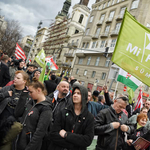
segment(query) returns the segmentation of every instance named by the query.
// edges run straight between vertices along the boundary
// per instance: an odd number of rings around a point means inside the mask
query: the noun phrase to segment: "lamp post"
[[[43,19],[45,20],[41,20],[38,25],[36,33],[34,37],[34,39],[32,45],[28,54],[27,60],[27,64],[28,63],[31,52],[34,45],[35,41],[38,31],[41,27],[41,25],[44,23],[42,21],[50,20],[53,21],[53,19]]]

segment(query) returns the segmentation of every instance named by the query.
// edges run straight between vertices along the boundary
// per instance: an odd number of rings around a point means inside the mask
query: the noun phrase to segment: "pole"
[[[118,80],[115,88],[115,91],[113,96],[113,100],[114,100],[116,93],[118,85]]]
[[[110,65],[107,76],[105,82],[105,87],[107,84],[108,78],[110,70],[112,65]]]

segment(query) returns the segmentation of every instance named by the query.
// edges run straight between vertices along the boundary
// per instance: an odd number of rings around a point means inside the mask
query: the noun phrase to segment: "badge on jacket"
[[[33,111],[32,111],[28,113],[28,116],[31,116],[33,113]]]

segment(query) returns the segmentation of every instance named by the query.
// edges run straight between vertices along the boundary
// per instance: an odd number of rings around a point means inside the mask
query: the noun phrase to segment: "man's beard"
[[[65,96],[68,94],[63,92],[62,95]]]

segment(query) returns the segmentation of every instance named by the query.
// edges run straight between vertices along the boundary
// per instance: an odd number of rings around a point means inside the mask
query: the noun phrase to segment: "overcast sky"
[[[58,13],[62,8],[63,4],[65,0],[0,0],[0,6],[1,12],[0,10],[0,15],[5,16],[5,20],[6,19],[12,20],[11,19],[19,21],[21,26],[23,29],[23,36],[30,35],[35,35],[36,29],[40,20],[49,19],[55,19],[55,18]],[[44,20],[43,23],[42,27],[49,26],[50,22],[50,20],[45,21]],[[73,6],[78,3],[79,3],[80,0],[72,0],[72,5],[71,7]],[[90,0],[88,7],[91,8],[91,5],[96,1],[94,0]],[[72,8],[70,10],[71,13]]]

